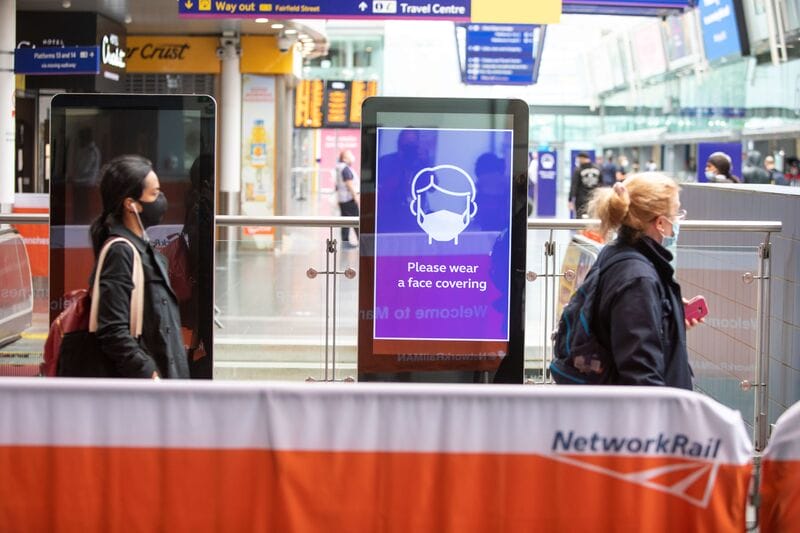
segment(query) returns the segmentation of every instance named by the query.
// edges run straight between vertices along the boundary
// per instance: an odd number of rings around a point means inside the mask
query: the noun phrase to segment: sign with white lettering
[[[746,54],[747,40],[745,32],[740,23],[743,19],[740,3],[735,0],[699,0],[699,16],[706,58],[711,62],[729,56],[735,56]]]
[[[441,0],[437,1],[413,0],[272,0],[265,1],[251,0],[182,0],[178,2],[180,17],[234,18],[251,18],[268,17],[274,19],[335,18],[410,19],[422,19],[460,21],[468,21],[470,17],[470,0]]]
[[[35,48],[16,48],[15,53],[15,73],[30,75],[54,75],[97,74],[100,70],[100,50],[98,46],[75,46],[77,47]]]
[[[538,162],[537,169],[536,184],[537,216],[556,216],[557,190],[558,165],[557,154],[556,150],[539,150],[537,158]]]
[[[538,52],[541,48],[539,43],[544,31],[543,26],[527,25],[468,24],[466,35],[466,68],[464,74],[464,82],[468,84],[517,85],[530,85],[536,82]]]

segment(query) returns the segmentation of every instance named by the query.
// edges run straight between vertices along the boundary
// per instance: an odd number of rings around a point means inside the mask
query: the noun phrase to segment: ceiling
[[[120,23],[125,23],[129,34],[173,34],[187,35],[220,34],[224,31],[236,31],[243,34],[274,34],[280,31],[271,27],[273,21],[266,23],[257,23],[253,20],[233,19],[186,19],[178,16],[178,5],[170,0],[16,0],[17,11],[87,11],[100,13]],[[306,33],[316,38],[322,35],[324,26],[318,21],[285,21],[279,21],[288,28],[293,27],[300,33]]]

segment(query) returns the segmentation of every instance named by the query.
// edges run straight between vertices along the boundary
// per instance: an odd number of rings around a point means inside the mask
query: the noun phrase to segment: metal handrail
[[[360,217],[324,216],[260,216],[216,215],[215,220],[217,226],[270,226],[293,227],[358,227]],[[778,233],[782,231],[782,222],[778,221],[691,220],[685,220],[680,222],[681,230],[694,231],[724,231]],[[527,229],[548,230],[578,230],[598,226],[600,221],[596,219],[528,219]],[[13,224],[42,224],[49,223],[49,214],[13,213],[0,214],[0,223]]]
[[[727,231],[769,233],[779,233],[782,229],[782,221],[745,221],[723,220],[682,220],[680,224],[681,230],[696,231]],[[560,230],[577,230],[599,226],[601,222],[597,219],[529,219],[527,225],[528,229],[547,230],[551,229]]]
[[[294,227],[322,227],[326,228],[335,227],[358,227],[359,223],[359,217],[325,216],[252,216],[230,215],[217,215],[215,219],[217,226],[271,226]]]
[[[49,224],[49,214],[45,213],[0,213],[0,223],[5,224]]]

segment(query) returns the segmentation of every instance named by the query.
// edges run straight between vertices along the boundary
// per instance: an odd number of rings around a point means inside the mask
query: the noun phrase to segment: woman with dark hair
[[[739,178],[731,173],[732,162],[730,156],[723,152],[715,152],[710,155],[706,163],[705,171],[705,175],[709,182],[716,183],[739,183],[742,181]]]
[[[130,328],[131,294],[134,287],[132,277],[134,258],[132,248],[123,242],[111,243],[96,282],[100,284],[100,294],[96,337],[103,354],[111,360],[117,376],[147,378],[189,378],[189,370],[180,330],[180,319],[177,300],[170,286],[166,259],[150,245],[146,229],[160,223],[167,209],[167,202],[150,161],[138,155],[124,155],[111,160],[100,171],[100,189],[104,211],[93,223],[90,229],[95,258],[99,256],[105,242],[110,238],[121,237],[132,243],[141,257],[145,283],[144,300],[144,316],[141,338],[133,338]]]

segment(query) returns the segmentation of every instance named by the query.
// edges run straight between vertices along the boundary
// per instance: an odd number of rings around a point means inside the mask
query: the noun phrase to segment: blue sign
[[[730,173],[741,180],[742,158],[742,143],[698,143],[697,173],[697,182],[702,183],[709,182],[705,175],[705,169],[706,163],[710,155],[717,152],[721,152],[727,155],[731,161]]]
[[[97,75],[100,70],[100,54],[98,46],[79,46],[75,47],[33,48],[16,48],[15,53],[15,67],[14,72],[18,74],[35,75],[65,75],[86,74]]]
[[[736,6],[734,0],[699,0],[699,16],[706,58],[710,61],[733,55],[738,55],[742,53],[742,44],[738,27]]]
[[[468,84],[513,85],[530,85],[536,82],[535,69],[537,61],[536,57],[539,26],[527,25],[469,24],[467,28],[466,45],[466,69],[464,73],[464,82]]]
[[[470,17],[470,0],[446,0],[434,2],[419,0],[270,0],[263,1],[250,0],[179,0],[179,15],[187,17],[232,18],[254,18],[267,17],[271,19],[288,19],[337,18],[360,19],[364,18],[379,19],[426,19],[452,21],[468,21]]]
[[[689,0],[605,0],[598,1],[586,0],[562,0],[562,13],[569,14],[595,14],[641,16],[662,16],[685,10],[692,4]]]
[[[537,159],[538,163],[537,168],[536,204],[537,208],[536,213],[538,217],[551,217],[556,216],[557,186],[557,178],[558,174],[557,169],[557,152],[554,150],[550,151],[539,151]]]

